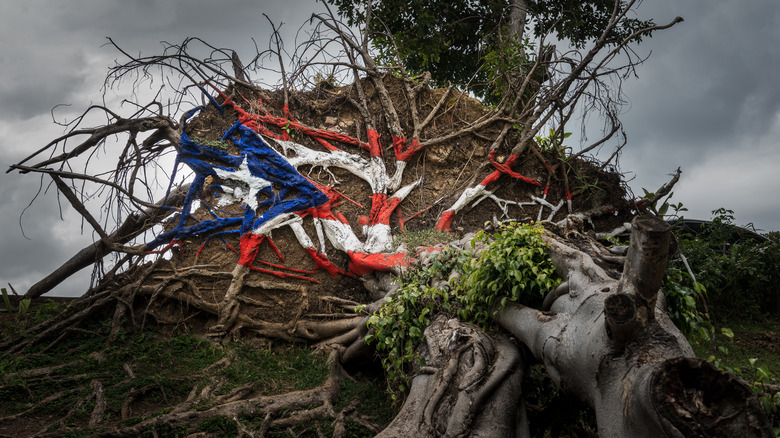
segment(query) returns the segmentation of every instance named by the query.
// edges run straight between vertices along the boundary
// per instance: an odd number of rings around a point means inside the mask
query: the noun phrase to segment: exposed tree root
[[[422,354],[427,363],[413,379],[410,392],[401,410],[390,425],[380,433],[377,437],[405,437],[478,436],[529,437],[528,424],[521,421],[524,415],[518,415],[524,408],[520,406],[523,363],[518,348],[506,337],[491,338],[478,329],[439,315],[425,331],[425,341]]]
[[[183,425],[195,429],[198,423],[205,419],[223,416],[237,420],[240,417],[265,417],[261,430],[272,427],[285,428],[324,418],[335,418],[337,414],[333,410],[333,400],[338,394],[340,380],[343,378],[336,351],[328,359],[331,365],[329,376],[322,386],[310,390],[293,392],[272,396],[256,395],[250,386],[238,388],[224,395],[213,396],[213,388],[204,389],[201,393],[173,409],[170,413],[141,422],[135,425],[97,434],[96,437],[136,437],[146,430],[164,425],[173,426]],[[199,402],[207,403],[212,407],[202,410],[193,410],[192,406]],[[262,432],[257,436],[263,436]]]

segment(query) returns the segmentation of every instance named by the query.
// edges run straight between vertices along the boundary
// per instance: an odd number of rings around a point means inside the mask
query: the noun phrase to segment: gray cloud
[[[780,229],[780,207],[771,195],[760,198],[745,186],[738,184],[742,175],[758,188],[780,184],[778,172],[756,172],[774,164],[778,156],[771,151],[780,150],[776,123],[780,110],[780,89],[775,75],[780,65],[780,6],[775,1],[723,2],[659,0],[642,4],[642,11],[660,23],[679,15],[686,21],[643,42],[640,50],[653,51],[649,61],[639,69],[639,79],[625,84],[632,106],[623,119],[630,136],[622,161],[624,169],[635,171],[637,176],[631,187],[656,189],[678,165],[682,167],[683,178],[678,185],[676,199],[690,206],[689,216],[708,218],[711,210],[721,207],[736,209],[738,221],[758,223],[767,230]]]

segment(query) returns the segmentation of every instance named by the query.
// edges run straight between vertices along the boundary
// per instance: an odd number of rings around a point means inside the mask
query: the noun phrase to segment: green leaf
[[[767,368],[763,366],[759,366],[756,370],[756,374],[759,378],[761,380],[769,379],[772,375],[772,374]]]
[[[723,327],[725,328],[721,328],[721,332],[722,334],[730,339],[733,339],[734,335],[733,331],[729,328]]]

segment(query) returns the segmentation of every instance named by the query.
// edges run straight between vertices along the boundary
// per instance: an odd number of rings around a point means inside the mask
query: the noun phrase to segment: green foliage
[[[660,218],[673,219],[682,219],[680,213],[688,211],[681,202],[676,204],[671,204],[670,201],[674,194],[674,192],[669,193],[663,200],[659,199],[653,199],[656,197],[656,193],[651,192],[644,188],[642,188],[643,192],[643,198],[654,200],[647,207],[651,212]],[[669,212],[670,207],[673,211],[673,214]]]
[[[433,264],[416,269],[402,278],[402,284],[398,291],[386,300],[379,310],[368,319],[368,327],[374,329],[374,334],[369,334],[366,338],[366,343],[373,343],[382,356],[382,361],[387,377],[389,391],[393,400],[397,400],[399,395],[407,390],[413,364],[424,365],[415,348],[423,338],[423,332],[430,323],[433,316],[439,313],[451,313],[456,299],[454,292],[429,285],[430,280],[448,274],[453,270],[462,272],[462,267],[471,257],[470,253],[447,248],[442,251]]]
[[[711,335],[714,330],[708,314],[699,309],[706,298],[706,289],[701,283],[692,280],[689,274],[684,270],[676,268],[673,264],[669,264],[666,270],[663,285],[663,291],[667,301],[667,313],[671,320],[681,331],[684,335],[704,341],[709,341]]]
[[[705,309],[720,321],[739,322],[740,327],[746,322],[776,317],[780,308],[780,243],[776,241],[761,241],[745,237],[735,225],[733,211],[721,208],[712,212],[714,216],[709,223],[703,224],[697,235],[683,234],[678,236],[680,250],[687,260],[692,273],[699,282],[693,281],[682,259],[671,260],[667,268],[664,289],[669,307],[669,315],[675,323],[690,339],[699,356],[705,357],[717,367],[749,383],[774,426],[780,425],[780,394],[768,391],[765,385],[777,383],[777,377],[772,368],[777,362],[775,355],[753,345],[747,347],[734,343],[735,331],[726,327],[715,330]],[[747,336],[742,329],[738,336]],[[762,335],[765,329],[758,328]]]
[[[543,227],[510,223],[491,234],[480,232],[471,244],[484,243],[489,245],[477,259],[468,251],[445,248],[430,265],[417,268],[402,278],[401,286],[367,322],[374,333],[366,337],[366,342],[373,344],[382,355],[382,362],[387,374],[388,385],[391,397],[395,400],[408,389],[408,384],[415,365],[425,365],[417,352],[417,347],[433,316],[442,313],[458,317],[487,329],[495,312],[511,301],[533,306],[541,304],[545,293],[557,287],[561,280],[554,277],[554,269],[545,244],[542,239]],[[461,280],[449,280],[449,290],[434,285],[451,277],[452,273]]]
[[[17,320],[22,319],[26,317],[29,311],[31,303],[31,299],[26,298],[19,301],[18,305],[17,316]],[[2,295],[3,301],[7,312],[13,312],[13,308],[8,294],[6,288],[0,289]]]
[[[483,58],[484,63],[480,70],[483,74],[487,74],[487,78],[500,78],[506,74],[512,76],[529,71],[536,60],[536,55],[533,42],[526,38],[522,42],[509,37],[506,41],[501,42],[499,46],[490,48],[485,54]],[[494,81],[489,83],[483,82],[476,83],[474,87],[486,102],[494,104],[500,102],[502,98],[510,93],[509,84],[505,81]],[[538,86],[545,79],[546,68],[539,65],[534,72],[534,85]],[[523,97],[527,100],[533,99],[533,92],[529,89]]]
[[[536,18],[532,24],[535,35],[544,35],[548,33],[555,33],[558,40],[568,40],[577,48],[582,49],[590,42],[600,37],[606,27],[615,6],[615,0],[591,0],[585,1],[563,0],[529,0],[529,14]],[[638,30],[654,25],[653,20],[640,20],[636,18],[630,18],[631,14],[627,14],[607,36],[607,44],[615,45]],[[620,0],[620,8],[625,7],[626,1]],[[637,38],[636,42],[641,42],[641,38]]]
[[[569,137],[573,134],[570,132],[565,132],[561,133],[552,128],[550,128],[547,136],[539,135],[535,136],[535,140],[537,144],[538,144],[542,151],[557,151],[564,139]],[[560,157],[565,159],[565,156]]]
[[[43,303],[34,302],[30,299],[23,299],[18,302],[18,306],[14,320],[10,321],[3,325],[0,334],[5,337],[10,337],[15,336],[22,332],[29,327],[36,325],[58,314],[68,307],[69,304],[60,303],[50,299]],[[13,305],[4,290],[2,288],[5,307],[8,312],[14,313]]]
[[[484,98],[489,97],[492,91],[488,85],[496,73],[517,71],[513,57],[515,46],[506,42],[523,38],[534,39],[554,33],[560,39],[568,39],[578,49],[600,37],[613,10],[614,0],[590,0],[585,2],[570,0],[529,0],[526,28],[532,30],[533,35],[509,35],[507,28],[512,0],[432,0],[428,1],[382,0],[371,2],[371,23],[372,41],[379,54],[380,61],[396,65],[396,49],[393,44],[394,40],[406,69],[414,74],[430,71],[435,83],[442,84],[449,82],[461,85],[471,83],[473,92]],[[364,26],[366,15],[365,2],[361,0],[329,0],[351,26]],[[653,24],[652,20],[641,20],[626,17],[608,34],[608,44],[615,44],[639,29]],[[387,29],[393,34],[393,40],[387,34]],[[497,57],[507,58],[500,62]]]
[[[465,320],[472,321],[485,328],[496,311],[504,307],[508,301],[516,302],[533,307],[540,307],[546,293],[555,289],[562,281],[555,276],[555,270],[548,253],[548,246],[542,241],[543,227],[536,225],[524,225],[516,223],[502,225],[498,232],[491,234],[480,231],[472,242],[472,247],[478,242],[489,243],[488,248],[476,259],[469,260],[462,281],[459,286],[461,300],[458,316]]]
[[[19,301],[19,305],[18,312],[19,317],[25,317],[28,313],[30,307],[31,301],[31,299],[27,298],[26,298]]]
[[[284,127],[280,128],[287,133],[291,139],[295,139],[295,129],[292,127],[290,122],[288,121],[286,125]]]
[[[707,291],[708,304],[713,317],[720,319],[756,320],[780,313],[780,243],[771,240],[762,242],[740,238],[734,223],[733,211],[724,209],[713,210],[714,216],[710,222],[704,225],[698,236],[685,235],[679,236],[679,248],[685,256],[696,278]],[[678,260],[669,264],[674,268],[683,271],[682,262]]]
[[[319,88],[332,89],[338,87],[338,83],[333,74],[324,75],[318,72],[315,76],[313,80],[315,84],[313,88],[315,90]]]

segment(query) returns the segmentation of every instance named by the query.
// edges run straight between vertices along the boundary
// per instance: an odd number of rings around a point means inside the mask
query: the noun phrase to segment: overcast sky
[[[641,187],[653,190],[665,182],[679,165],[684,173],[675,190],[674,201],[686,204],[686,217],[705,219],[718,207],[733,209],[739,224],[752,223],[764,231],[780,230],[780,202],[774,188],[780,187],[780,3],[776,0],[725,1],[695,0],[646,0],[639,10],[642,17],[652,16],[661,24],[681,15],[686,21],[643,42],[640,53],[653,55],[638,71],[639,77],[624,84],[629,103],[622,118],[629,138],[620,163],[634,190],[641,193]],[[301,22],[323,7],[312,0],[263,1],[113,0],[29,0],[0,2],[0,164],[3,170],[63,132],[52,122],[50,111],[57,104],[71,104],[57,113],[66,119],[101,99],[101,88],[107,68],[119,54],[104,45],[106,36],[113,38],[121,47],[133,53],[156,54],[161,50],[160,41],[178,43],[188,36],[199,36],[215,46],[234,48],[245,60],[254,54],[253,38],[264,44],[269,34],[263,12],[276,22],[284,22],[283,32],[289,48]],[[62,221],[55,198],[51,193],[40,196],[20,220],[20,214],[41,187],[39,176],[0,173],[0,186],[5,197],[0,205],[0,285],[12,284],[20,294],[93,240],[88,226],[81,235],[81,223],[65,205]],[[60,287],[54,294],[81,294],[90,273],[85,272]]]

